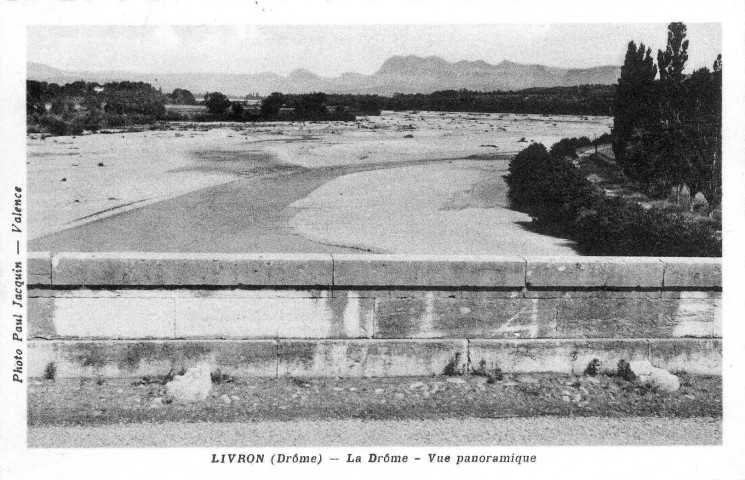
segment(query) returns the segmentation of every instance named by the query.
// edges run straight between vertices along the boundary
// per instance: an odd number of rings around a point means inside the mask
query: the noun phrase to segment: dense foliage
[[[206,107],[208,112],[213,115],[220,115],[224,114],[227,109],[232,105],[228,97],[220,92],[214,92],[205,94],[204,101]]]
[[[582,253],[593,255],[672,256],[721,256],[721,241],[715,223],[705,218],[695,218],[654,208],[645,208],[637,203],[619,198],[608,198],[589,182],[571,160],[575,151],[568,151],[571,143],[578,143],[576,139],[565,139],[552,146],[550,152],[541,144],[532,144],[515,156],[509,166],[509,173],[505,176],[509,189],[509,198],[515,208],[529,214],[538,230],[573,238]]]
[[[721,171],[722,85],[721,54],[714,63],[712,72],[703,67],[689,76],[683,74],[689,44],[686,38],[686,27],[681,23],[671,23],[669,27],[667,48],[658,52],[656,66],[650,49],[641,44],[638,48],[634,42],[629,43],[614,104],[613,148],[618,162],[628,177],[634,180],[648,193],[655,195],[666,195],[672,188],[681,191],[686,185],[691,193],[702,192],[712,206],[721,205]],[[660,79],[655,79],[659,68]]]
[[[113,82],[102,85],[80,81],[73,82],[62,86],[54,83],[27,81],[26,103],[28,130],[33,131],[45,131],[56,135],[79,134],[86,130],[96,131],[102,128],[152,123],[167,118],[164,104],[170,101],[170,96],[157,90],[149,84],[141,82]],[[181,102],[190,101],[191,93],[183,90],[174,92]]]
[[[430,94],[394,94],[392,98],[385,98],[381,108],[388,110],[416,110],[466,112],[542,114],[611,115],[615,89],[614,85],[585,85],[570,87],[533,88],[517,91],[480,92],[465,90],[453,90],[437,91]]]

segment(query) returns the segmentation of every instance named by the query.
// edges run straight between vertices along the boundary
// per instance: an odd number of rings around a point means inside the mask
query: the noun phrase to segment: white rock
[[[452,377],[447,379],[447,383],[458,384],[464,384],[468,383],[463,379],[458,377]]]
[[[447,388],[445,383],[441,382],[432,382],[430,385],[430,392],[434,394],[435,393],[439,391],[444,390]]]
[[[630,369],[634,374],[638,376],[651,374],[652,370],[656,368],[647,360],[642,360],[638,361],[633,361],[629,362]]]
[[[168,395],[179,401],[203,401],[209,396],[212,386],[209,365],[203,364],[198,366],[191,368],[182,376],[176,376],[173,381],[169,382],[166,386]]]
[[[672,374],[667,370],[653,366],[649,361],[633,361],[629,363],[631,371],[636,375],[638,381],[656,387],[659,391],[672,392],[679,390],[680,385],[678,377]]]
[[[680,387],[680,382],[677,376],[664,369],[656,369],[650,376],[650,383],[658,389],[658,390],[666,392],[676,392]]]
[[[223,403],[230,404],[231,402],[231,400],[227,394],[222,394],[220,398]]]
[[[420,381],[410,384],[409,389],[413,390],[426,387],[426,384]]]
[[[698,192],[694,197],[691,208],[695,211],[699,211],[701,212],[708,213],[709,208],[709,204],[702,192]]]

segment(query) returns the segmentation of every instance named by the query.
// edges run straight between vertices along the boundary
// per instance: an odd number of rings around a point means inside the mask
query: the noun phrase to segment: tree
[[[185,89],[175,88],[170,96],[171,100],[176,104],[189,105],[194,105],[197,103],[195,98],[192,93],[188,90]]]
[[[633,178],[644,177],[642,165],[638,165],[638,157],[629,155],[627,151],[633,136],[638,130],[648,129],[655,116],[653,110],[655,91],[654,83],[657,71],[650,49],[642,43],[638,47],[632,40],[628,45],[624,63],[622,67],[613,108],[614,119],[613,134],[613,149],[619,163],[623,168],[626,174]]]
[[[230,100],[223,94],[219,92],[214,92],[212,93],[207,93],[205,96],[205,104],[209,113],[215,115],[219,115],[224,114],[226,109],[231,106]]]
[[[282,93],[278,92],[274,92],[262,101],[261,110],[261,116],[264,118],[271,118],[276,117],[280,109],[283,105],[285,101]]]
[[[327,114],[327,110],[326,105],[327,97],[325,93],[312,93],[300,95],[296,100],[296,106],[297,114],[300,118],[318,120],[323,119]]]
[[[670,82],[674,84],[680,84],[684,78],[683,71],[688,58],[687,52],[689,41],[685,39],[687,31],[686,26],[681,22],[673,22],[668,25],[667,46],[665,51],[658,50],[658,63],[660,75],[660,79],[663,83]]]
[[[242,116],[244,111],[243,105],[239,102],[232,102],[231,107],[231,114],[235,117],[239,119],[243,117]]]
[[[721,72],[722,68],[722,56],[723,55],[719,54],[716,59],[713,65],[713,71],[716,72]]]
[[[691,139],[687,135],[685,121],[686,109],[684,104],[687,96],[682,84],[685,77],[683,73],[688,57],[687,51],[689,43],[686,37],[687,28],[681,21],[668,24],[667,46],[665,51],[658,50],[658,65],[660,73],[661,95],[659,101],[659,119],[658,128],[655,134],[659,141],[656,149],[662,156],[663,161],[658,164],[654,175],[663,190],[675,185],[679,193],[685,183],[689,183],[689,188],[693,187],[690,183],[695,180],[693,161],[690,148]],[[708,70],[704,75],[708,77]]]

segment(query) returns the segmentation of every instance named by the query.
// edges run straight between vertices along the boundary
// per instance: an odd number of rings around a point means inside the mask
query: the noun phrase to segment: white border
[[[519,450],[538,455],[538,464],[517,466],[389,465],[282,466],[209,465],[208,453],[229,449],[111,449],[47,450],[26,448],[26,419],[25,392],[9,382],[10,347],[7,308],[9,273],[9,213],[0,216],[0,313],[0,425],[0,479],[41,478],[169,478],[177,474],[183,478],[245,478],[288,475],[316,478],[352,474],[361,478],[416,475],[439,476],[485,474],[492,478],[638,478],[715,479],[745,478],[745,409],[740,407],[745,396],[743,368],[745,328],[739,313],[745,311],[745,288],[743,284],[745,199],[745,102],[743,97],[745,72],[745,2],[731,0],[711,2],[621,0],[614,2],[524,0],[517,2],[459,1],[346,1],[338,0],[286,1],[118,1],[0,1],[0,192],[0,213],[9,211],[13,185],[25,185],[25,26],[31,24],[407,24],[630,22],[719,22],[723,23],[724,95],[724,227],[725,250],[724,269],[724,339],[725,411],[724,443],[723,447],[527,447]],[[424,454],[435,451],[456,453],[459,449],[427,448],[375,448],[390,453]],[[369,449],[322,449],[325,455],[370,451]],[[462,449],[470,453],[493,453],[496,448],[483,447]],[[290,450],[317,453],[318,448]]]

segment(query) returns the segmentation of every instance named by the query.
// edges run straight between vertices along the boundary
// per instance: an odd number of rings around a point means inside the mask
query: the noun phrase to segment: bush
[[[39,122],[42,129],[49,133],[53,135],[66,135],[67,131],[67,125],[65,121],[60,117],[55,115],[45,115],[41,117],[40,122]]]
[[[693,219],[677,213],[668,213],[658,209],[647,209],[637,204],[618,198],[602,198],[597,201],[591,210],[585,212],[576,225],[573,236],[582,252],[591,255],[640,256],[705,256],[710,257],[721,256],[721,241],[717,233],[714,222],[705,219],[701,220]]]
[[[473,375],[478,376],[487,377],[487,383],[491,384],[495,383],[504,379],[504,374],[500,367],[496,366],[490,370],[487,367],[487,362],[482,359],[479,364],[479,368],[473,371]]]
[[[456,353],[454,357],[450,359],[450,360],[443,370],[443,375],[448,376],[459,376],[464,374],[460,353]]]
[[[213,93],[208,93],[205,97],[205,105],[207,108],[208,112],[214,115],[220,115],[224,114],[227,109],[231,107],[231,103],[229,99],[225,95],[220,92],[215,92]]]
[[[612,143],[613,139],[613,136],[609,133],[604,133],[598,137],[593,140],[592,144],[595,145],[608,144]]]
[[[593,144],[591,140],[588,137],[584,136],[579,138],[565,138],[554,144],[551,148],[549,153],[553,157],[559,158],[562,157],[569,157],[573,158],[577,157],[576,152],[577,148],[587,147]]]
[[[67,135],[79,135],[83,133],[85,129],[85,125],[87,120],[86,116],[82,115],[78,115],[71,119],[67,124]]]
[[[44,371],[44,375],[43,378],[47,380],[51,380],[54,381],[56,380],[57,372],[57,366],[55,362],[49,362],[45,367]]]
[[[564,225],[569,228],[575,221],[581,211],[591,207],[597,196],[595,189],[569,159],[551,157],[542,144],[532,144],[521,152],[510,162],[509,173],[505,178],[509,187],[509,197],[514,207],[529,214],[537,224],[544,227]]]
[[[534,195],[533,185],[538,177],[538,171],[549,158],[548,152],[542,144],[532,144],[517,154],[510,162],[508,171],[509,173],[504,177],[508,185],[509,189],[508,196],[513,206],[518,209],[522,209],[541,201],[538,197]]]
[[[597,358],[593,358],[588,364],[584,372],[585,375],[592,376],[597,376],[600,371],[602,364]]]
[[[508,197],[514,207],[530,215],[535,225],[543,231],[567,236],[577,242],[578,248],[583,253],[593,255],[635,256],[721,256],[721,239],[717,231],[717,224],[714,220],[693,218],[681,213],[668,212],[655,208],[647,209],[636,203],[619,198],[608,198],[596,189],[563,153],[574,144],[584,143],[583,138],[557,142],[551,149],[556,158],[540,144],[530,145],[513,158],[509,166],[509,174],[505,176],[509,189]]]
[[[632,370],[631,370],[629,362],[623,359],[618,361],[617,368],[617,375],[625,380],[630,381],[635,381],[636,376]]]

